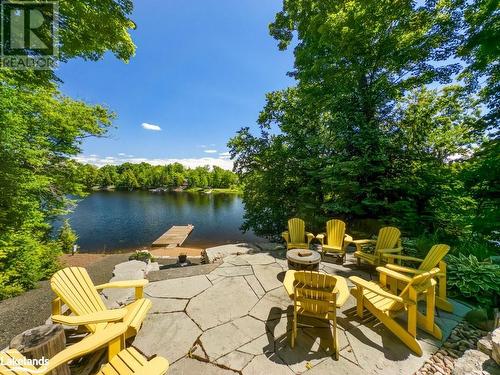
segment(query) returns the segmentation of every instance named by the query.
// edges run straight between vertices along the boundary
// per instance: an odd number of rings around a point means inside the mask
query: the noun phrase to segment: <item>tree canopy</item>
[[[80,153],[81,142],[87,137],[104,135],[114,118],[114,113],[102,106],[89,104],[63,95],[58,89],[60,81],[53,71],[30,70],[18,71],[2,68],[0,72],[0,192],[0,299],[34,286],[37,281],[53,272],[61,246],[59,242],[50,240],[51,219],[69,207],[68,194],[81,194],[85,186],[79,182],[76,166],[70,158]],[[135,26],[130,19],[133,3],[129,0],[87,0],[77,1],[61,0],[59,6],[60,60],[64,61],[78,57],[90,60],[98,60],[108,51],[124,61],[128,61],[134,53],[135,47],[128,32]]]
[[[473,168],[480,171],[488,151],[480,152],[490,141],[489,151],[497,144],[490,130],[497,120],[492,110],[486,114],[478,103],[485,87],[464,86],[457,76],[471,69],[478,75],[492,76],[490,66],[482,71],[465,60],[452,59],[460,53],[478,63],[487,40],[472,36],[496,25],[488,11],[481,13],[491,3],[477,1],[470,5],[452,1],[363,1],[284,0],[283,7],[270,27],[270,32],[282,50],[294,45],[295,65],[290,75],[296,79],[296,86],[268,94],[266,104],[259,117],[260,134],[254,135],[249,128],[242,128],[229,143],[236,170],[244,186],[245,218],[244,229],[251,229],[262,235],[274,236],[284,228],[289,217],[297,215],[306,219],[314,229],[321,230],[327,218],[374,218],[401,226],[407,233],[416,234],[438,230],[454,238],[471,230],[472,223],[479,225],[478,218],[487,215],[484,207],[498,207],[498,199],[491,190],[484,204],[479,204],[479,184],[474,195],[469,189]],[[498,62],[498,50],[488,48],[488,59]]]

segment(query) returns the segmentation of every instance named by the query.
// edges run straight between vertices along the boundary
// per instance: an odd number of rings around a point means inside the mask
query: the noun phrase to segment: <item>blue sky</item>
[[[72,97],[92,103],[104,104],[117,113],[118,117],[107,138],[86,140],[79,159],[99,165],[128,161],[148,161],[157,164],[179,160],[187,165],[217,164],[229,168],[231,164],[227,157],[227,142],[241,126],[256,126],[256,119],[265,102],[265,93],[284,88],[294,83],[285,73],[293,68],[292,51],[280,52],[276,43],[268,33],[268,26],[282,5],[281,0],[136,0],[133,18],[138,28],[130,33],[137,47],[136,56],[127,65],[110,55],[98,62],[75,60],[61,66],[58,73],[64,82],[61,90]],[[159,126],[161,131],[143,129],[142,123]]]

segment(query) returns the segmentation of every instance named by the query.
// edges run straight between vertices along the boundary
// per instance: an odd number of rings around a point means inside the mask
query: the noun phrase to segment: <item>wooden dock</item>
[[[184,226],[173,226],[166,232],[155,241],[153,242],[152,247],[165,247],[172,248],[177,247],[182,245],[192,231],[193,231],[194,227],[193,225],[188,225]]]

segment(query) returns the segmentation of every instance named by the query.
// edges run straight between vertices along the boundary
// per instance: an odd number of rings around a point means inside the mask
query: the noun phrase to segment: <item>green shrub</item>
[[[488,308],[495,306],[500,292],[500,266],[495,264],[481,262],[473,255],[466,256],[463,254],[458,254],[458,256],[448,255],[448,286],[451,295],[462,297],[471,301],[476,302],[481,306]]]
[[[153,257],[149,251],[137,251],[136,253],[132,254],[129,258],[129,260],[135,260],[142,261],[146,263],[147,263],[154,258]]]
[[[496,247],[479,236],[473,236],[462,240],[458,243],[455,249],[454,254],[462,254],[466,256],[473,255],[479,260],[484,261],[488,259],[489,257],[497,255],[499,252],[498,247]]]
[[[59,232],[58,238],[61,248],[64,253],[72,253],[74,245],[75,245],[78,238],[77,234],[73,230],[70,225],[68,220],[65,220]]]
[[[433,245],[441,243],[438,233],[430,234],[426,233],[414,238],[403,238],[402,243],[405,255],[407,255],[421,258],[425,258],[425,257]]]
[[[38,281],[51,276],[59,267],[58,258],[60,251],[57,243],[53,242],[46,243],[42,243],[28,232],[9,232],[0,234],[0,300],[20,294],[25,290],[36,287]]]

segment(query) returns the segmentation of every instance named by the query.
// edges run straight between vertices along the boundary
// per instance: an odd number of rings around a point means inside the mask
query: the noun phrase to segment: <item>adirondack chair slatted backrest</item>
[[[334,219],[327,222],[326,234],[327,236],[327,245],[335,247],[342,248],[345,234],[346,226],[345,222],[338,220]]]
[[[84,315],[103,311],[107,310],[91,279],[85,269],[80,267],[71,267],[58,271],[51,279],[51,289],[55,292],[74,314],[79,315]],[[99,328],[106,325],[106,323],[101,323],[98,325],[87,325],[88,329],[93,333]]]
[[[425,258],[423,262],[419,265],[419,270],[425,271],[429,271],[433,268],[438,266],[440,262],[446,255],[450,251],[450,246],[445,244],[437,244],[432,247]]]
[[[412,278],[412,279],[401,292],[398,297],[408,300],[410,288],[413,288],[420,292],[426,290],[429,286],[433,277],[439,272],[439,268],[434,268],[434,269],[416,276]],[[395,300],[387,310],[394,311],[399,311],[405,308],[404,304],[396,301]]]
[[[392,249],[396,247],[400,239],[401,233],[399,229],[394,227],[384,227],[380,229],[378,236],[376,244],[375,251],[382,249]]]
[[[298,218],[293,218],[288,221],[288,229],[290,237],[290,242],[293,243],[303,243],[305,240],[305,223],[302,219]]]
[[[297,301],[300,301],[300,307],[307,312],[315,314],[321,314],[334,313],[336,306],[336,293],[337,295],[336,284],[337,280],[332,276],[309,271],[299,271],[294,274],[295,280],[295,297]]]

